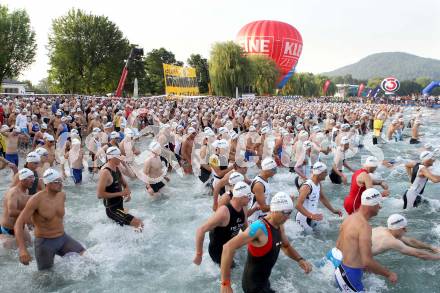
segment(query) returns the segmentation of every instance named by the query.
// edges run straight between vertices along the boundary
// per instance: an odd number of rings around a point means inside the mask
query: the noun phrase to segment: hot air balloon
[[[282,88],[288,80],[293,74],[299,58],[301,54],[303,42],[300,33],[292,26],[286,23],[278,21],[263,20],[261,21],[254,21],[244,26],[239,32],[237,36],[236,41],[244,50],[249,55],[265,55],[273,59],[279,68],[281,75],[279,79],[278,88]]]

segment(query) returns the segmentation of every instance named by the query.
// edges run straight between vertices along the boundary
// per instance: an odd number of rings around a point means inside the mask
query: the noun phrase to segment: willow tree
[[[49,37],[49,56],[50,60],[49,81],[59,91],[70,93],[82,93],[89,94],[114,92],[116,88],[126,59],[130,51],[129,43],[117,26],[106,17],[88,14],[80,10],[71,9],[65,16],[53,20],[51,33]]]
[[[271,59],[266,56],[260,55],[255,55],[249,57],[251,68],[251,73],[250,77],[251,79],[250,84],[257,95],[273,94],[275,89],[277,80],[280,76],[280,72],[275,62]]]
[[[237,86],[241,92],[249,83],[251,74],[250,60],[245,57],[243,49],[238,45],[231,41],[227,42],[214,44],[212,48],[209,64],[209,72],[212,88],[216,95],[233,97]]]

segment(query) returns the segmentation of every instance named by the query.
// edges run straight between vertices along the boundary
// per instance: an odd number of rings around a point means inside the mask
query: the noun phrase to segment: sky
[[[173,52],[178,60],[184,61],[193,53],[198,53],[208,59],[211,47],[215,42],[234,40],[240,28],[251,21],[260,20],[276,20],[286,22],[292,25],[301,33],[303,41],[303,50],[297,67],[297,71],[318,73],[329,71],[354,63],[372,53],[401,51],[429,58],[440,59],[440,39],[438,35],[440,28],[440,18],[437,13],[440,9],[440,1],[436,0],[399,1],[393,0],[332,0],[216,0],[170,0],[166,1],[130,0],[119,1],[67,0],[50,1],[46,0],[0,0],[0,4],[8,6],[10,10],[17,9],[25,9],[31,18],[31,27],[35,30],[38,49],[34,63],[20,76],[20,80],[31,80],[34,84],[46,77],[50,65],[46,46],[53,19],[67,14],[68,9],[77,8],[93,14],[106,16],[117,25],[131,43],[140,45],[147,52],[155,48],[164,47]]]

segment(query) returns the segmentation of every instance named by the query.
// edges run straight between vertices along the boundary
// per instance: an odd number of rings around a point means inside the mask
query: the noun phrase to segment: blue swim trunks
[[[362,269],[358,268],[352,268],[341,264],[335,271],[335,278],[339,288],[343,292],[361,292],[365,289],[362,283],[362,277],[363,273]]]
[[[78,184],[82,182],[82,170],[84,169],[76,169],[72,168],[72,173],[75,185],[76,184]]]
[[[15,164],[18,168],[19,160],[18,154],[14,153],[16,154],[5,154],[5,159],[10,162],[14,164]]]

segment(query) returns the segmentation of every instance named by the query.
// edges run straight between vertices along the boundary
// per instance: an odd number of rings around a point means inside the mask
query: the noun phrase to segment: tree
[[[209,68],[207,59],[202,57],[200,54],[191,54],[187,61],[188,65],[189,65],[197,70],[196,71],[198,82],[199,89],[200,93],[208,93],[209,89],[208,85],[210,80],[209,79]]]
[[[231,97],[235,95],[236,87],[242,92],[245,86],[249,84],[250,78],[249,73],[251,69],[249,60],[244,55],[243,49],[238,45],[231,41],[214,44],[211,51],[211,56],[209,64],[209,74],[213,90],[218,95],[227,96]]]
[[[400,87],[398,91],[397,90],[397,94],[401,96],[405,96],[413,94],[420,94],[422,90],[422,86],[415,81],[405,80],[400,82]]]
[[[367,87],[375,89],[373,88],[375,88],[380,85],[383,80],[383,78],[381,77],[375,77],[368,80],[368,82]]]
[[[249,56],[248,58],[250,62],[250,86],[252,87],[256,94],[260,95],[269,94],[273,94],[274,90],[276,86],[276,82],[280,74],[279,70],[275,62],[271,59],[265,56],[255,55],[257,56]]]
[[[130,50],[129,43],[117,26],[106,17],[87,14],[80,10],[72,9],[65,15],[52,21],[52,32],[49,37],[48,47],[50,60],[49,81],[52,87],[58,91],[68,93],[103,94],[115,91],[124,65],[124,59],[128,57]]]
[[[150,83],[150,89],[152,94],[165,94],[165,85],[164,78],[163,63],[168,64],[180,66],[183,66],[183,62],[177,61],[174,54],[170,51],[167,51],[164,47],[159,49],[154,49],[148,53],[145,59],[145,67],[148,79]]]
[[[10,14],[7,7],[0,5],[0,82],[6,77],[15,78],[25,69],[31,64],[33,63],[36,52],[35,32],[31,30],[29,17],[25,10],[14,10]]]

